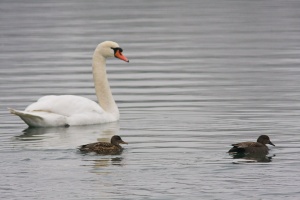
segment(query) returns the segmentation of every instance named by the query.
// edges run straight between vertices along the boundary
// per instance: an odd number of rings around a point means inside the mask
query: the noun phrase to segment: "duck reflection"
[[[240,163],[243,162],[247,163],[260,162],[272,162],[272,158],[275,157],[275,154],[271,156],[270,155],[262,154],[249,154],[241,153],[237,153],[235,154],[229,154],[231,155],[233,159],[238,159],[239,164]]]
[[[86,162],[92,162],[91,164],[83,165],[86,166],[91,166],[94,168],[92,169],[97,169],[105,167],[108,167],[112,165],[117,166],[123,166],[124,164],[124,158],[122,157],[113,157],[111,158],[106,158],[87,160],[83,160]]]

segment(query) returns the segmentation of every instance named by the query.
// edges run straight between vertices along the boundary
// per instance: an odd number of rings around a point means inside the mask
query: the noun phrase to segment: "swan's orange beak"
[[[124,62],[129,62],[129,61],[122,53],[119,49],[115,52],[114,56],[115,54],[115,57],[120,59],[121,60],[126,61]]]

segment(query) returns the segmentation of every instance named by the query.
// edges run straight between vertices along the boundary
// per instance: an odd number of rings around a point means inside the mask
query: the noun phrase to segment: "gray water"
[[[299,138],[300,122],[300,0],[264,0],[260,1],[230,0],[142,1],[138,0],[118,1],[69,1],[65,0],[33,1],[1,0],[0,5],[0,122],[0,199],[62,199],[66,200],[85,199],[300,199],[300,142]],[[116,59],[109,60],[107,64],[110,84],[121,114],[120,122],[101,125],[62,128],[30,129],[16,116],[9,114],[7,107],[23,110],[26,106],[46,94],[75,94],[95,100],[91,69],[91,56],[97,44],[106,40],[112,40],[119,43],[130,60],[129,64]],[[235,159],[226,153],[232,143],[255,140],[261,134],[268,134],[276,147],[270,147],[269,159],[259,160],[245,158]],[[83,155],[76,150],[79,145],[96,141],[100,138],[109,138],[114,134],[118,134],[128,143],[123,153],[115,156]]]

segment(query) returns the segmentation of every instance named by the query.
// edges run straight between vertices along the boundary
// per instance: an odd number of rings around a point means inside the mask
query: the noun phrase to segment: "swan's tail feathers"
[[[30,127],[44,127],[61,126],[65,126],[66,124],[66,122],[65,117],[52,113],[42,112],[31,112],[21,111],[9,108],[8,108],[11,114],[17,115],[18,116]]]
[[[40,116],[23,111],[16,110],[14,109],[8,108],[11,114],[13,114],[19,116],[27,125],[31,127],[36,127],[40,125],[38,124],[42,124],[43,120],[44,119]]]
[[[41,120],[42,120],[42,117],[32,114],[28,113],[28,112],[16,110],[11,108],[8,108],[11,114],[17,115],[18,116],[22,118],[22,117],[37,118]]]

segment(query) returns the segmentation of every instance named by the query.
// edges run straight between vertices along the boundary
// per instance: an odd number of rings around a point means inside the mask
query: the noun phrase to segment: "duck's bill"
[[[123,55],[120,51],[121,50],[117,50],[115,54],[115,57],[120,59],[121,60],[126,61],[124,62],[129,62],[129,59],[125,58],[127,57]]]
[[[129,144],[126,142],[122,141],[119,143],[124,144]]]
[[[269,144],[275,146],[270,140]]]

